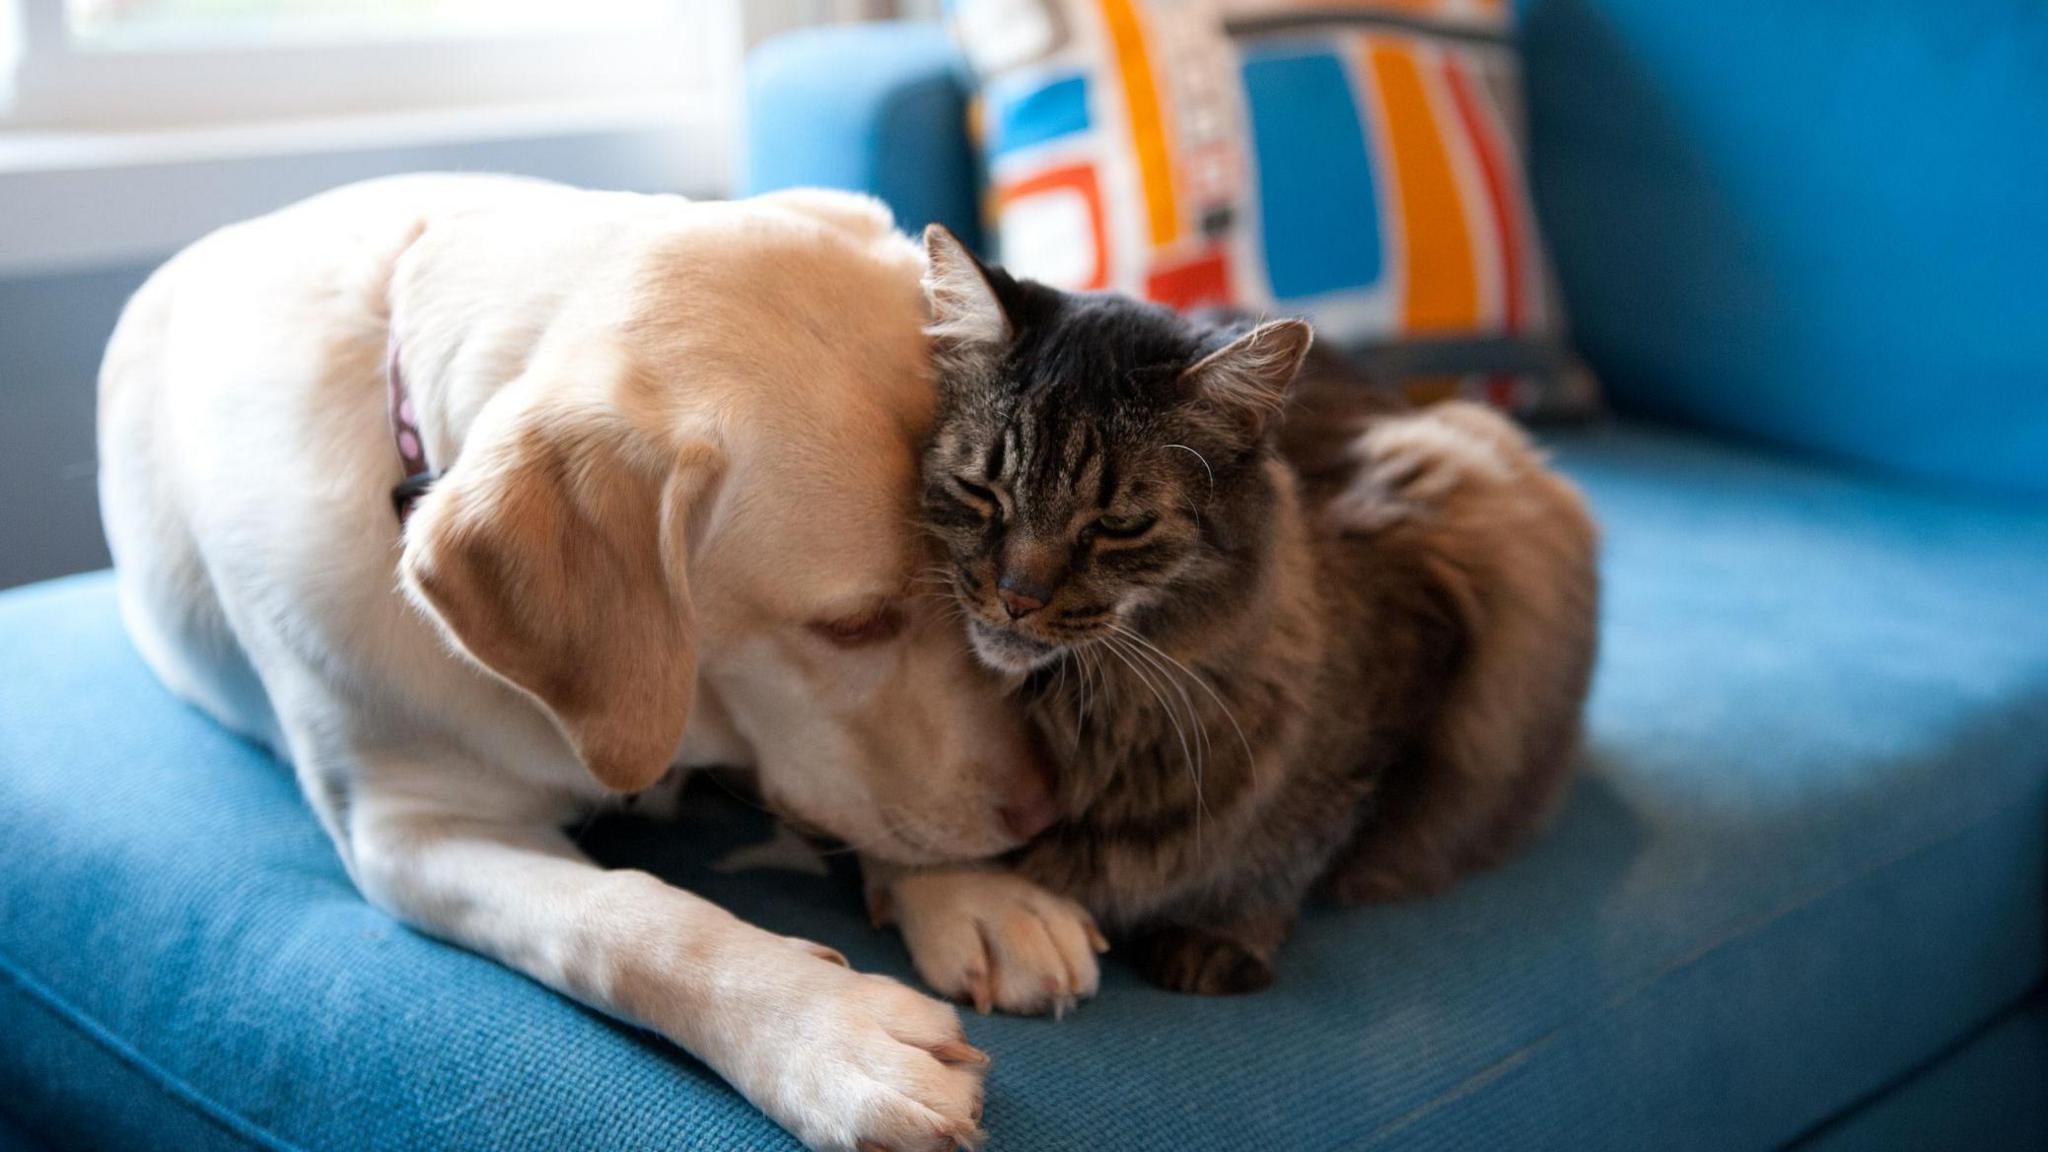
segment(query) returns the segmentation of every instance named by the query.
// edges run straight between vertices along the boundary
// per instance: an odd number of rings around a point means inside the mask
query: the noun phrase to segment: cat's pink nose
[[[1011,618],[1017,619],[1043,608],[1053,594],[1045,582],[1016,567],[1006,567],[997,581],[998,598]]]
[[[1018,619],[1044,607],[1044,601],[1027,593],[1008,588],[999,588],[998,597],[1010,618]]]
[[[1042,767],[1034,762],[1015,778],[1008,794],[998,808],[998,814],[1005,828],[1020,841],[1027,841],[1053,824],[1057,818],[1058,812],[1047,775]]]

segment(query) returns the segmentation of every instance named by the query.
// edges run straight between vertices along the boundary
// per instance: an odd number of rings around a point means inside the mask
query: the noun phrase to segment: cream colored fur
[[[851,972],[830,948],[765,932],[643,873],[600,870],[558,830],[572,816],[705,763],[749,766],[772,805],[880,857],[913,864],[983,856],[1013,845],[998,809],[1043,800],[1022,730],[928,600],[908,594],[923,560],[913,523],[914,445],[932,417],[919,255],[872,200],[799,192],[733,204],[583,192],[504,177],[406,177],[345,188],[200,240],[139,290],[109,345],[101,385],[102,502],[128,626],[144,656],[174,691],[286,757],[362,894],[389,913],[673,1039],[816,1149],[936,1149],[977,1140],[982,1059],[962,1038],[953,1010],[889,980]],[[387,498],[401,471],[385,412],[385,351],[395,337],[430,461],[446,470],[401,533]],[[813,627],[876,617],[900,616],[900,632],[848,648]]]

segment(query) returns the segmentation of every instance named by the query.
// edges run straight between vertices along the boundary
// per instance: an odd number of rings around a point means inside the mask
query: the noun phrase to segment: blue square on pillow
[[[992,83],[987,92],[987,105],[990,110],[987,148],[990,155],[1000,155],[1087,131],[1090,125],[1087,77],[1078,73],[1050,80],[1034,75],[1019,81]]]
[[[1325,41],[1265,42],[1246,48],[1242,66],[1259,192],[1259,216],[1271,289],[1276,299],[1291,300],[1371,286],[1382,278],[1384,255],[1378,220],[1378,197],[1361,113],[1344,59]]]

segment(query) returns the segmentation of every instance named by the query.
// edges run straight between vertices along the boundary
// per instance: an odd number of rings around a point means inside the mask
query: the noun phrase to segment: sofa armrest
[[[978,167],[967,129],[968,91],[964,61],[943,28],[933,23],[880,23],[801,30],[766,40],[751,53],[746,70],[746,149],[741,190],[747,195],[795,186],[834,187],[871,193],[890,205],[900,226],[913,231],[932,221],[946,224],[972,246],[980,248]]]

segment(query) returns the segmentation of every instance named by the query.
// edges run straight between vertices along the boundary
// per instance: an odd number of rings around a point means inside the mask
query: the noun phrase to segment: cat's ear
[[[1262,435],[1270,419],[1282,410],[1289,388],[1300,369],[1314,337],[1307,322],[1292,318],[1263,323],[1185,370],[1180,381],[1200,401],[1230,421],[1240,433],[1253,440]]]
[[[932,316],[926,333],[936,340],[958,347],[999,347],[1007,344],[1013,335],[1012,323],[1003,305],[990,272],[947,227],[933,223],[925,229],[924,240],[927,262],[923,285]]]

